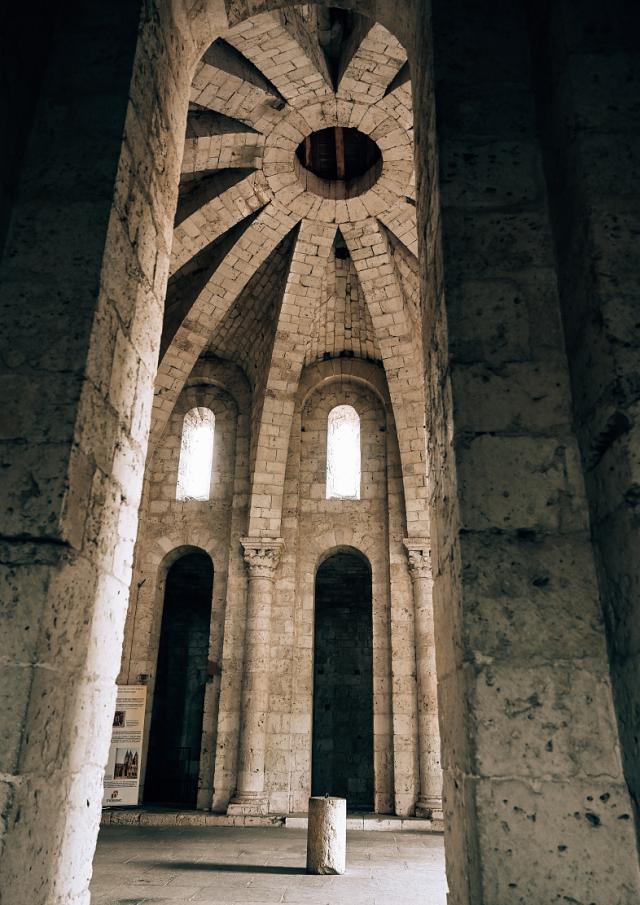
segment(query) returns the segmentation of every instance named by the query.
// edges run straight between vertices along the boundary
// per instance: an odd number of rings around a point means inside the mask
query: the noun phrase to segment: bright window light
[[[210,496],[210,489],[213,460],[215,417],[212,411],[202,406],[190,410],[184,417],[182,433],[176,496],[178,500],[208,500]]]
[[[360,419],[355,409],[348,405],[340,405],[332,409],[328,417],[326,497],[329,498],[360,499],[361,467],[360,434]]]

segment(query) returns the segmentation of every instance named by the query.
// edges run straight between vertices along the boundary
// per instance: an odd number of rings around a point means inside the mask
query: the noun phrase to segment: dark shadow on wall
[[[11,207],[22,161],[35,110],[43,73],[49,54],[51,40],[60,4],[58,0],[35,0],[34,4],[0,4],[0,133],[2,137],[0,144],[0,253],[1,257],[9,223]]]

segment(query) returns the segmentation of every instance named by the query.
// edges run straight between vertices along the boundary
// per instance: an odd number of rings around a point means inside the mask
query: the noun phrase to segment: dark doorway
[[[145,803],[158,803],[192,808],[196,806],[205,690],[206,685],[213,584],[213,565],[210,557],[202,551],[186,553],[172,565],[167,574],[153,705],[144,796]]]
[[[373,669],[371,569],[366,559],[358,552],[342,551],[327,558],[317,570],[315,589],[315,632],[312,773],[312,794],[345,797],[349,811],[372,811],[374,807],[373,725]]]

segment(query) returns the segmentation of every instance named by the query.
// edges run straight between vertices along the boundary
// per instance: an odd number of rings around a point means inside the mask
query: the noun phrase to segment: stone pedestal
[[[333,797],[311,797],[309,801],[308,818],[307,863],[307,874],[344,874],[346,865],[346,799]]]
[[[269,698],[269,672],[271,608],[275,573],[284,542],[279,538],[243,538],[244,557],[249,571],[249,578],[242,697],[242,717],[240,736],[237,788],[228,808],[228,813],[238,815],[265,815],[268,811],[268,803],[264,787],[264,774],[266,735],[266,726]]]
[[[405,538],[404,543],[407,552],[414,593],[416,661],[417,667],[419,768],[420,780],[419,795],[415,810],[416,816],[425,817],[435,820],[443,821],[442,798],[443,779],[440,758],[440,739],[438,717],[437,684],[432,590],[433,584],[430,555],[430,541],[424,538]]]

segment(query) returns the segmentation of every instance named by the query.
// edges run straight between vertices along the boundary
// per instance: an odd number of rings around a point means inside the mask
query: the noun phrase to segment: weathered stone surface
[[[307,874],[344,874],[346,867],[346,799],[325,796],[309,798],[308,809],[307,852]]]
[[[238,785],[249,795],[235,819],[247,826],[265,819],[254,811],[303,812],[310,786],[315,569],[327,552],[354,546],[372,565],[374,794],[376,812],[408,815],[437,780],[433,650],[429,595],[412,587],[402,538],[429,542],[435,579],[433,605],[451,905],[507,905],[527,901],[634,902],[640,895],[633,801],[640,799],[638,743],[638,320],[637,315],[638,13],[623,1],[543,4],[345,0],[344,6],[377,21],[370,30],[357,26],[336,91],[315,33],[316,10],[267,11],[265,0],[217,0],[199,5],[158,1],[60,9],[50,39],[29,40],[28,68],[21,13],[16,44],[0,55],[4,84],[16,87],[2,111],[11,139],[4,143],[0,208],[2,307],[2,651],[0,879],[3,905],[85,905],[126,611],[130,600],[120,680],[153,684],[165,572],[184,547],[197,546],[213,557],[215,574],[198,807],[225,810]],[[355,127],[376,141],[384,159],[380,177],[356,194],[301,178],[294,151],[311,131]],[[204,504],[174,499],[182,417],[192,404],[209,404],[218,418],[212,498]],[[348,400],[361,414],[363,471],[360,501],[325,499],[326,414]],[[255,547],[282,536],[287,546],[276,571],[250,578],[242,557],[241,537]],[[169,297],[162,363],[156,368],[168,277],[181,291]],[[212,168],[256,167],[222,183],[207,182]],[[210,44],[221,34],[244,58],[231,62]],[[192,103],[204,108],[213,132],[195,127]],[[143,529],[133,555],[140,500]],[[154,448],[144,470],[150,422]],[[237,121],[227,133],[215,116]],[[137,821],[114,811],[111,823]]]

